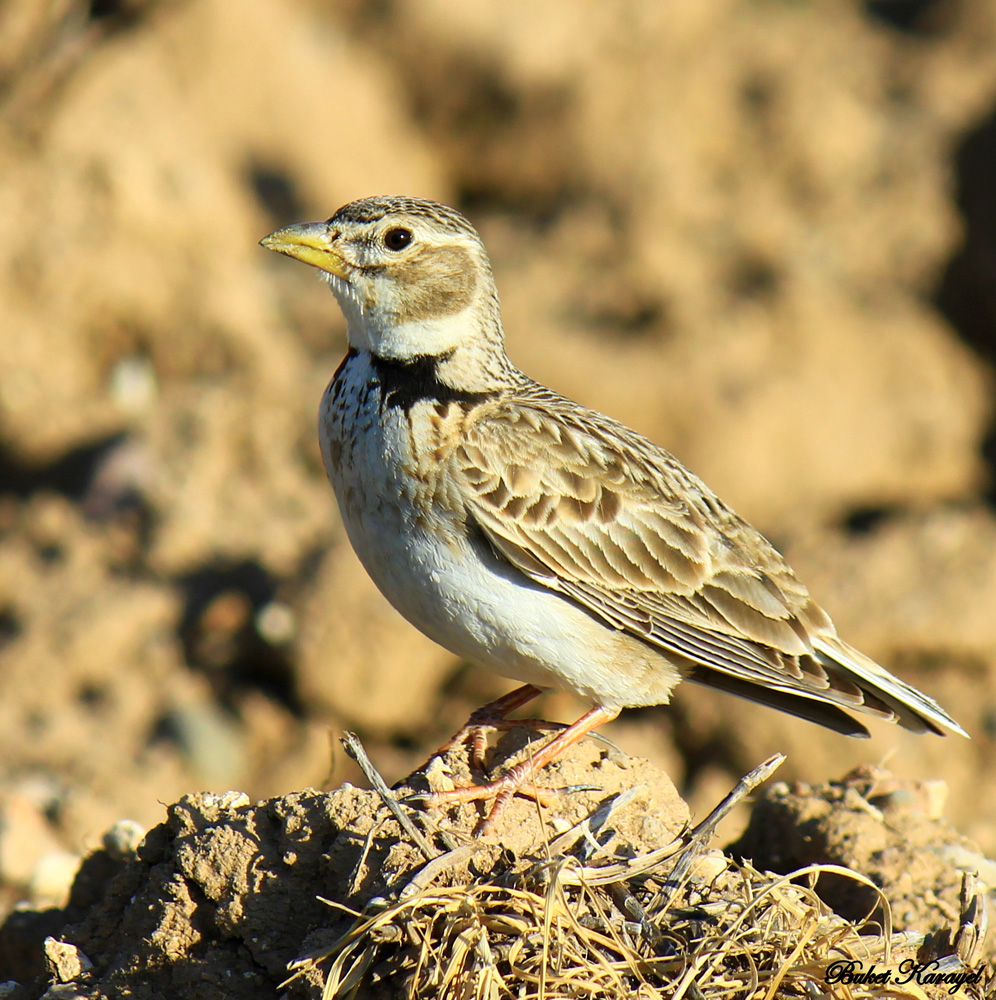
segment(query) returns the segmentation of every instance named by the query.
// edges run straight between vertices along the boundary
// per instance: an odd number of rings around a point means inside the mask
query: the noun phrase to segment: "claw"
[[[491,729],[513,728],[542,720],[528,720],[509,722],[506,717],[509,713],[526,704],[542,693],[540,689],[532,685],[524,685],[474,711],[464,726],[428,758],[443,756],[454,747],[463,744],[470,744],[470,759],[473,766],[485,771],[485,758],[487,747],[486,730]]]
[[[551,804],[548,796],[559,794],[558,790],[537,786],[530,780],[535,774],[596,727],[615,718],[619,709],[612,710],[596,706],[570,726],[563,729],[553,737],[535,754],[508,769],[501,777],[486,783],[430,793],[417,797],[431,807],[495,798],[491,808],[475,829],[475,836],[480,836],[492,830],[509,800],[516,794],[524,794],[537,800],[543,805]],[[526,689],[520,689],[505,699],[521,696]],[[525,700],[536,696],[531,693]]]

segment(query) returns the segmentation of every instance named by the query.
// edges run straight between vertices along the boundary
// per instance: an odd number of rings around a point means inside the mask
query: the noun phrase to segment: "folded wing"
[[[628,632],[657,648],[692,679],[780,708],[850,735],[867,735],[867,730],[840,709],[866,712],[918,732],[964,732],[938,705],[838,638],[829,617],[815,604],[777,551],[668,454],[623,426],[571,405],[553,409],[560,397],[544,396],[539,406],[528,407],[519,400],[472,423],[454,454],[455,470],[471,516],[497,553],[535,582],[561,593],[610,625]]]

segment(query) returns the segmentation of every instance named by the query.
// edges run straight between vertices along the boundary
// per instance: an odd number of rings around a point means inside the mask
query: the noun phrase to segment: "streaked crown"
[[[441,233],[461,234],[480,245],[479,235],[469,221],[455,209],[440,203],[408,196],[373,196],[351,202],[343,206],[328,220],[328,224],[334,226],[369,226],[388,218],[405,216],[424,223]]]

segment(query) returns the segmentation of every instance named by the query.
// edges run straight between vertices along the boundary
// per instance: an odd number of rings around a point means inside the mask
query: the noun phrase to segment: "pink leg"
[[[484,784],[444,791],[434,792],[424,798],[430,806],[436,806],[495,798],[495,802],[487,815],[477,826],[474,834],[481,835],[492,829],[509,799],[538,771],[557,758],[567,749],[597,727],[618,717],[619,709],[611,710],[596,706],[574,723],[554,736],[539,752],[509,769],[500,778]]]
[[[524,720],[510,721],[505,717],[541,694],[541,688],[526,684],[474,711],[465,726],[453,736],[431,756],[442,756],[453,747],[463,743],[469,744],[471,764],[483,771],[485,765],[486,733],[487,729],[498,729],[513,728],[519,725],[533,725],[535,729],[543,725],[539,720]]]

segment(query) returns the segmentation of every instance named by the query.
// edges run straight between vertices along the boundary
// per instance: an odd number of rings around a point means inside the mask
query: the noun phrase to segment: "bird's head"
[[[321,269],[346,317],[351,346],[383,357],[402,360],[415,357],[440,356],[468,346],[477,338],[502,340],[496,293],[487,253],[477,232],[458,211],[432,201],[403,197],[372,197],[347,204],[326,221],[288,226],[260,240],[263,247],[293,257]]]

